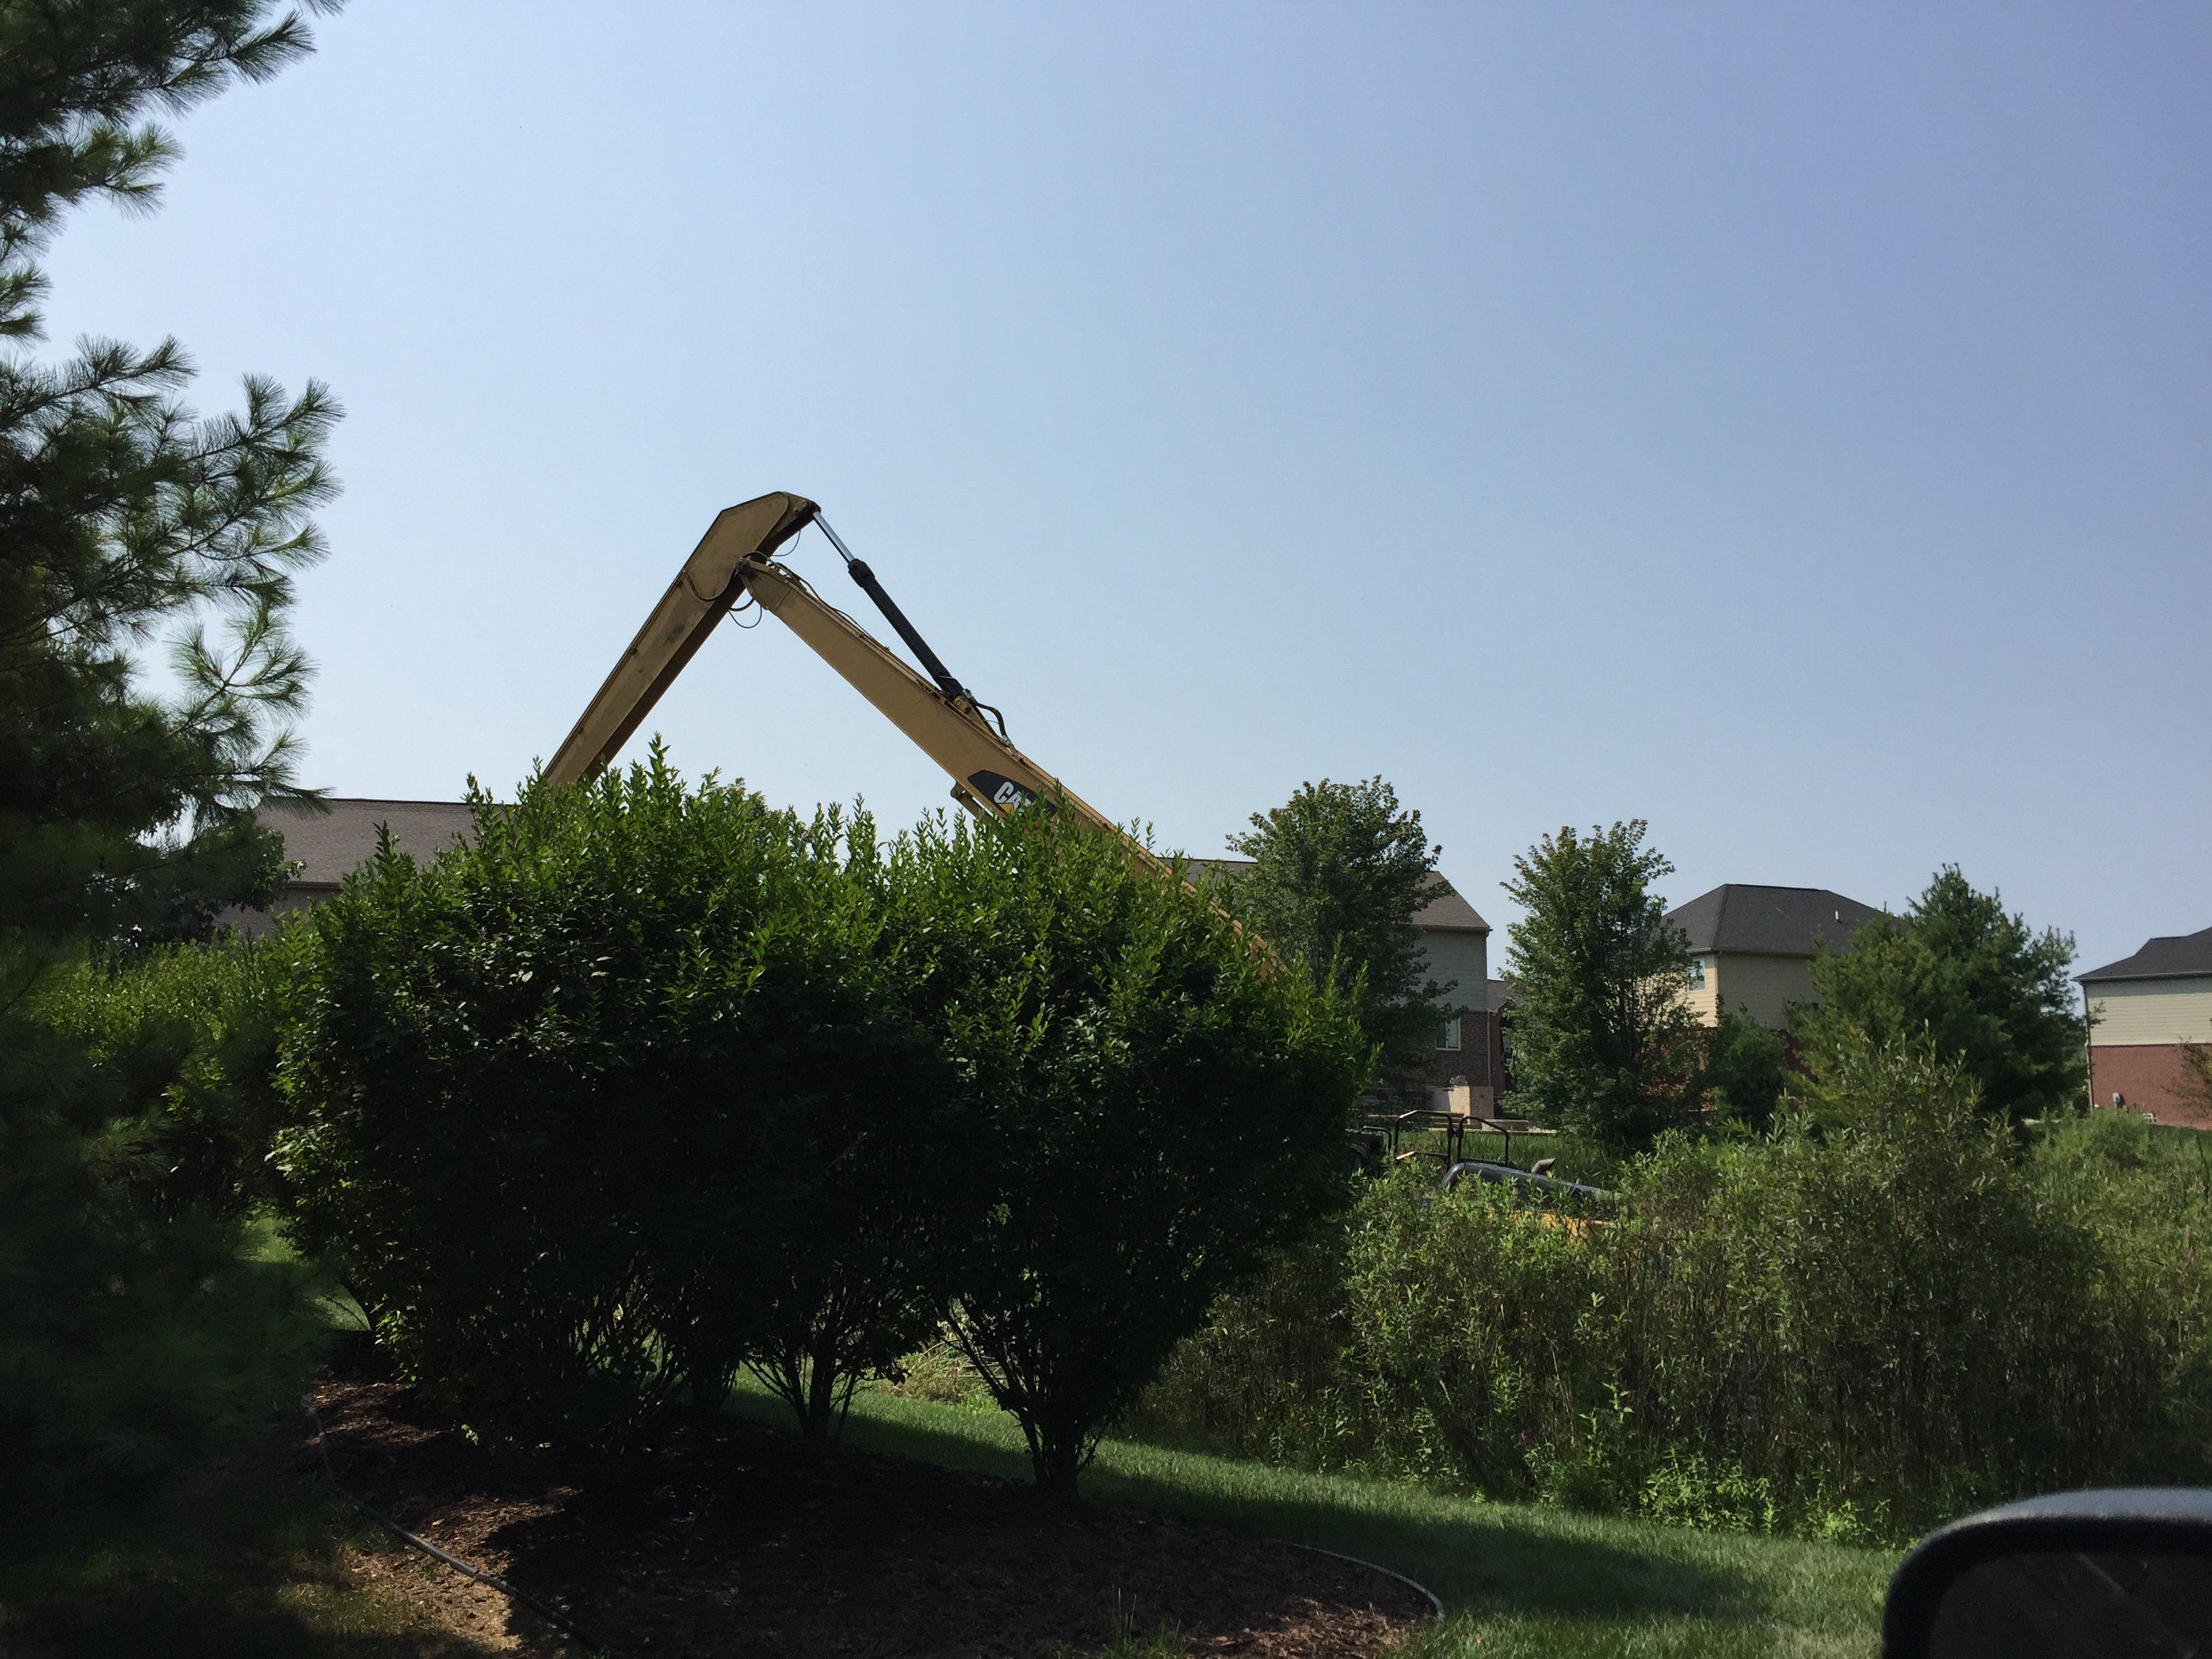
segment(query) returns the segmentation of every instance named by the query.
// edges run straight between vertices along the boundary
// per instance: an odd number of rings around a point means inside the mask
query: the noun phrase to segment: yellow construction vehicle
[[[622,748],[714,629],[726,615],[754,605],[778,618],[951,776],[954,798],[981,816],[994,816],[1043,796],[1112,830],[1118,828],[1022,753],[1006,737],[1003,720],[952,676],[862,562],[854,557],[810,500],[777,491],[720,512],[557,751],[544,775],[557,786],[592,777]],[[846,562],[844,567],[928,672],[927,679],[772,556],[812,523]]]

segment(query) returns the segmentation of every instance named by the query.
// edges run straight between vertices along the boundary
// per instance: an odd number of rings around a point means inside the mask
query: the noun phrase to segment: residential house
[[[1667,921],[1682,928],[1689,940],[1688,1004],[1702,1024],[1716,1024],[1721,1006],[1741,1006],[1753,1020],[1773,1030],[1784,1030],[1789,1004],[1813,1000],[1812,965],[1817,940],[1840,952],[1856,930],[1880,913],[1877,908],[1828,890],[1731,884],[1717,888],[1668,912]]]
[[[2212,927],[2191,934],[2152,938],[2133,956],[2078,975],[2090,1024],[2088,1043],[2091,1097],[2096,1105],[2146,1111],[2160,1122],[2212,1129],[2212,1105],[2188,1059],[2191,1046],[2212,1044]]]

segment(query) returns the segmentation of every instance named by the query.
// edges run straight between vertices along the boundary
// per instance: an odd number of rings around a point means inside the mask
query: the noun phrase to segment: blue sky
[[[1387,775],[1444,845],[1443,870],[1502,928],[1511,856],[1556,826],[1645,817],[1679,902],[1723,881],[1814,884],[1900,904],[1944,861],[2079,939],[2085,967],[2211,921],[2212,12],[2196,6],[492,5],[357,0],[304,65],[193,112],[159,215],[82,214],[52,249],[52,332],[185,341],[217,407],[246,369],[329,380],[345,404],[330,562],[305,581],[297,627],[321,668],[304,775],[339,793],[451,799],[471,772],[503,792],[555,745],[717,509],[775,488],[810,495],[1028,751],[1100,807],[1200,854],[1307,778]],[[712,641],[653,720],[685,769],[739,775],[780,802],[865,798],[894,823],[945,802],[945,780],[773,623]],[[835,592],[832,555],[811,536],[796,558]]]

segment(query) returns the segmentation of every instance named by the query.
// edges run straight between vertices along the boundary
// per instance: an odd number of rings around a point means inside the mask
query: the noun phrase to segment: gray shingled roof
[[[335,888],[343,877],[374,854],[379,824],[388,824],[396,845],[422,859],[434,858],[458,840],[466,841],[472,817],[466,803],[340,798],[326,801],[327,811],[313,807],[265,805],[257,814],[258,823],[283,835],[286,858],[303,866],[289,880],[294,888]]]
[[[1444,891],[1413,916],[1413,926],[1427,930],[1488,933],[1492,930],[1470,903],[1446,882]],[[1241,859],[1188,858],[1184,861],[1195,884],[1202,886],[1207,880],[1217,879],[1250,868],[1252,861]]]
[[[2154,937],[2133,956],[2076,976],[2078,982],[2204,976],[2212,976],[2212,927],[2189,935]]]
[[[1720,886],[1668,912],[1666,919],[1686,932],[1692,951],[1803,957],[1812,957],[1816,937],[1833,949],[1843,949],[1850,934],[1881,912],[1875,908],[1827,890],[1730,884]]]
[[[1486,981],[1487,1008],[1493,1013],[1501,1012],[1512,1000],[1512,989],[1510,981],[1492,978]]]

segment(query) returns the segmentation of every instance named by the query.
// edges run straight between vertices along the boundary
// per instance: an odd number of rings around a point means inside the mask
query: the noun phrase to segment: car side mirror
[[[2142,1488],[2088,1491],[2048,1495],[1973,1515],[1930,1534],[1909,1553],[1893,1577],[1883,1614],[1883,1659],[2178,1659],[2212,1653],[2212,1488]]]

